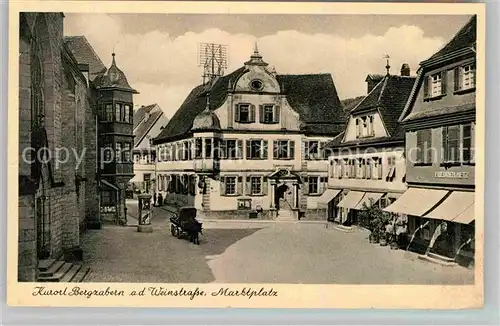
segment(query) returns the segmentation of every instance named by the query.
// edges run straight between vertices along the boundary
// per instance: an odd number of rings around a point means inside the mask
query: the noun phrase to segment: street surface
[[[347,233],[328,227],[321,223],[293,223],[229,221],[204,222],[204,234],[200,236],[201,244],[197,246],[184,239],[177,239],[170,234],[169,223],[170,213],[163,209],[154,207],[153,221],[154,233],[138,233],[136,227],[104,226],[102,230],[89,230],[83,237],[84,260],[93,269],[86,282],[135,282],[188,283],[275,283],[316,284],[320,283],[345,284],[473,284],[473,271],[460,267],[444,267],[419,260],[416,254],[370,244],[366,232]],[[129,214],[136,216],[135,208],[129,204]]]

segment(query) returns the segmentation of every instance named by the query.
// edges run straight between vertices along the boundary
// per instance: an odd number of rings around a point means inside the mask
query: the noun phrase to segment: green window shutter
[[[240,113],[239,106],[237,105],[235,105],[235,122],[240,122]]]
[[[243,189],[243,177],[239,176],[237,178],[237,195],[242,195]]]
[[[447,70],[441,72],[441,94],[444,95],[447,93]]]
[[[243,140],[237,140],[237,149],[236,158],[241,159],[243,158]]]
[[[268,157],[268,142],[267,140],[263,140],[261,156],[263,159],[267,159]]]
[[[246,142],[246,159],[250,159],[251,157],[251,141],[249,140],[244,141]]]
[[[268,182],[267,177],[263,176],[265,177],[262,177],[261,181],[261,185],[262,193],[263,195],[267,195],[268,193]]]
[[[454,91],[459,91],[461,88],[460,71],[460,67],[456,67],[454,70]]]
[[[220,195],[224,195],[226,194],[225,187],[225,177],[221,177],[219,183],[220,181]]]
[[[245,195],[250,195],[251,193],[251,177],[249,176],[246,177],[245,188]]]
[[[249,117],[250,115],[249,120],[250,122],[254,122],[256,121],[255,117],[256,119],[255,105],[251,104],[253,105],[250,105],[249,112]]]
[[[263,105],[259,105],[259,119],[260,123],[264,123],[264,107]]]
[[[280,121],[280,113],[281,107],[278,105],[277,104],[274,108],[274,112],[275,111],[273,116],[274,120],[274,123],[279,123]]]
[[[423,84],[424,98],[428,98],[429,96],[429,82],[430,76],[426,75],[425,74]]]

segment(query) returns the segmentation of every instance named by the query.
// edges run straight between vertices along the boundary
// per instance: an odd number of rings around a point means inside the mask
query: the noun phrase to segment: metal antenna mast
[[[226,45],[210,43],[200,43],[198,49],[198,66],[203,66],[203,84],[213,81],[213,79],[224,74],[224,69],[227,69],[228,61],[228,54]]]

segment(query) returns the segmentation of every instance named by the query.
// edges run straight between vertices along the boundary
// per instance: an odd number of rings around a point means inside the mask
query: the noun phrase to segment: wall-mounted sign
[[[458,179],[468,179],[469,177],[469,172],[449,171],[436,171],[435,173],[435,177],[438,178]]]

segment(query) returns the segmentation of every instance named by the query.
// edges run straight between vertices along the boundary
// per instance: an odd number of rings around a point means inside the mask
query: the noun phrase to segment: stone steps
[[[296,221],[296,220],[293,216],[291,211],[285,210],[279,210],[278,212],[277,221]]]
[[[50,259],[45,260],[41,260],[38,267],[39,273],[37,280],[39,282],[83,282],[85,278],[90,271],[90,267],[83,266],[82,264],[78,264],[67,262],[60,260]]]

